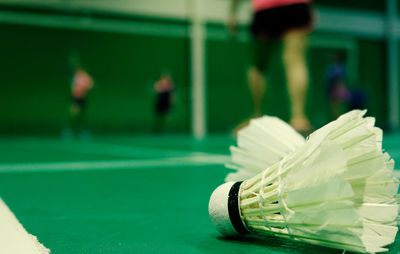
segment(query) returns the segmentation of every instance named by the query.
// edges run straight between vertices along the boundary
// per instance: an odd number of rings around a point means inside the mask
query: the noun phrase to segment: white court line
[[[152,156],[156,154],[159,156],[175,156],[198,155],[224,155],[217,153],[211,153],[199,151],[183,150],[152,148],[150,148],[127,145],[121,145],[102,143],[91,142],[69,141],[65,141],[54,139],[46,139],[46,140],[34,138],[29,138],[21,141],[17,143],[18,146],[32,148],[36,150],[38,148],[38,144],[45,142],[50,145],[63,145],[60,147],[54,147],[54,149],[74,152],[78,152],[82,154],[95,155],[104,155],[120,157],[125,157],[129,158],[136,157],[139,155],[145,155],[145,157]]]
[[[29,234],[19,222],[15,216],[3,201],[0,198],[0,253],[3,254],[46,254],[50,253],[50,250],[40,243],[35,236]]]
[[[17,163],[0,164],[0,173],[33,172],[38,172],[74,171],[99,170],[129,169],[158,168],[187,167],[211,165],[222,165],[229,160],[229,156],[205,156],[195,155],[193,156],[157,159],[135,160],[95,161],[65,162]]]

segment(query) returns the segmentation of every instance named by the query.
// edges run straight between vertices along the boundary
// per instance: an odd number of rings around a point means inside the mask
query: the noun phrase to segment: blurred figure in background
[[[334,56],[332,64],[328,66],[326,73],[326,80],[327,98],[328,98],[331,115],[332,120],[338,117],[347,110],[347,104],[350,100],[351,95],[349,90],[346,86],[346,77],[347,73],[346,66],[344,62],[344,58],[337,52]]]
[[[79,53],[76,51],[71,51],[69,58],[69,62],[72,72],[71,87],[70,91],[72,100],[69,111],[70,115],[69,126],[70,126],[68,130],[64,131],[64,136],[72,138],[75,132],[80,135],[81,138],[89,138],[90,134],[86,129],[85,122],[85,116],[87,104],[87,96],[90,90],[94,87],[94,83],[92,78],[85,70],[82,66]]]
[[[154,85],[154,90],[156,94],[155,105],[155,115],[154,132],[159,133],[163,131],[165,123],[165,119],[171,108],[174,101],[174,82],[169,74],[164,73],[157,79]]]
[[[360,89],[350,89],[347,83],[347,69],[344,56],[338,52],[334,55],[332,64],[328,66],[326,73],[326,80],[327,98],[328,98],[331,115],[331,120],[334,120],[342,114],[350,110],[357,109],[364,109],[366,105],[366,96],[365,92]]]
[[[282,56],[287,78],[287,84],[291,106],[290,107],[291,118],[290,123],[296,130],[304,134],[308,134],[311,130],[311,126],[308,118],[305,113],[306,95],[309,80],[305,57],[307,48],[308,36],[312,28],[312,17],[311,0],[251,0],[253,12],[253,19],[250,29],[253,36],[252,47],[252,64],[248,71],[248,82],[254,104],[254,112],[252,117],[258,117],[262,115],[262,103],[266,88],[266,78],[263,72],[268,71],[268,62],[271,55],[271,51],[278,50],[279,40],[283,40],[283,52]],[[231,4],[227,24],[231,34],[235,34],[237,29],[237,17],[236,13],[240,0],[231,0]],[[238,129],[247,125],[246,121],[237,128]]]

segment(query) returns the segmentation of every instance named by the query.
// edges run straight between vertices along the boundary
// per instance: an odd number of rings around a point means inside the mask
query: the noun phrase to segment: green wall
[[[363,40],[359,40],[360,50],[359,62],[360,68],[359,67],[360,87],[364,87],[367,92],[369,97],[368,102],[368,106],[369,114],[376,117],[377,125],[384,128],[388,127],[387,123],[388,116],[387,112],[388,108],[388,99],[387,92],[388,94],[387,77],[387,58],[386,43],[379,41]]]
[[[87,117],[89,130],[99,132],[151,132],[153,128],[153,112],[154,94],[152,88],[154,81],[161,71],[168,70],[173,76],[176,86],[176,102],[166,124],[167,131],[172,132],[189,133],[190,125],[190,39],[175,36],[141,35],[48,28],[29,26],[2,24],[0,28],[1,33],[0,48],[1,59],[0,64],[0,133],[57,133],[66,125],[70,100],[69,94],[71,74],[68,68],[68,54],[73,49],[79,50],[85,67],[94,78],[96,86],[89,96]],[[206,42],[206,80],[208,129],[212,133],[229,131],[251,115],[252,104],[246,81],[246,71],[250,61],[249,57],[250,43],[236,40],[221,40],[208,38]],[[384,41],[359,39],[346,35],[352,40],[356,40],[358,69],[355,71],[359,81],[350,85],[364,90],[369,96],[367,107],[371,115],[376,116],[378,125],[384,128],[387,121],[386,48]],[[323,48],[312,48],[308,55],[311,81],[308,96],[307,110],[315,127],[319,127],[330,120],[325,94],[324,73],[332,58],[335,49]],[[271,57],[267,92],[264,102],[264,112],[289,120],[289,110],[285,76],[279,52]],[[319,37],[338,35],[315,33]],[[208,27],[215,32],[215,27]]]
[[[376,0],[365,0],[359,1],[337,0],[313,0],[313,3],[319,6],[327,7],[342,8],[353,10],[373,11],[384,12],[386,7],[386,1]]]
[[[2,75],[0,75],[0,133],[56,132],[66,124],[68,107],[70,102],[70,84],[71,74],[68,67],[68,54],[73,49],[79,50],[84,66],[95,80],[95,89],[90,92],[87,115],[89,128],[98,131],[130,131],[151,132],[153,123],[153,110],[154,94],[152,88],[154,81],[161,71],[167,70],[171,73],[176,84],[176,104],[167,120],[166,129],[175,132],[189,132],[189,109],[188,42],[185,38],[133,35],[99,32],[43,28],[26,26],[0,25],[1,36],[0,45],[0,68]]]

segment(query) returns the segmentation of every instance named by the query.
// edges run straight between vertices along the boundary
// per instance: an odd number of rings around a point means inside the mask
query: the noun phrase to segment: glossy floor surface
[[[262,240],[252,237],[237,239],[227,239],[220,236],[215,230],[208,217],[208,200],[213,189],[223,182],[224,176],[230,171],[223,166],[228,159],[229,145],[234,144],[234,140],[226,136],[215,136],[199,142],[185,136],[108,136],[69,140],[50,138],[19,137],[0,139],[0,196],[30,233],[36,235],[42,243],[54,253],[236,253],[342,253],[342,251],[302,244],[276,238]],[[395,158],[400,159],[400,136],[392,135],[385,137],[384,147]],[[400,253],[400,236],[390,248],[390,253]]]

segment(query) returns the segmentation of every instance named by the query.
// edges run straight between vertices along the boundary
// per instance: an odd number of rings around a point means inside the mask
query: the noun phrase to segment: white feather
[[[260,118],[251,120],[249,126],[248,126],[238,132],[238,147],[231,147],[231,159],[234,165],[240,165],[233,168],[227,165],[227,167],[240,171],[229,174],[226,178],[225,181],[238,181],[246,179],[244,176],[254,175],[272,165],[297,148],[304,144],[305,139],[288,124],[276,117],[265,116]]]

